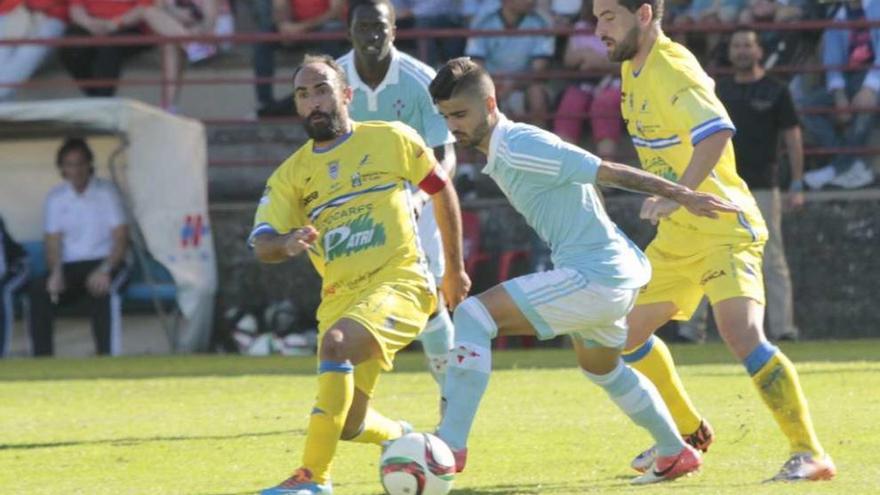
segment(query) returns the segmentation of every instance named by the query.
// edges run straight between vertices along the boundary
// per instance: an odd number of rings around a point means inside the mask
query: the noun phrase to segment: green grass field
[[[146,357],[74,360],[9,360],[0,362],[0,494],[247,494],[280,481],[298,464],[307,418],[315,392],[314,359],[218,357]],[[519,494],[646,493],[823,493],[868,494],[880,492],[880,340],[787,344],[783,348],[798,365],[820,437],[837,462],[840,474],[834,482],[791,485],[763,485],[759,482],[775,473],[787,455],[786,444],[745,375],[720,344],[672,348],[684,380],[699,407],[715,426],[717,438],[700,475],[654,487],[630,487],[629,459],[649,443],[649,438],[614,408],[608,399],[574,369],[571,350],[549,350],[495,353],[496,368],[471,438],[468,470],[457,478],[455,493],[475,495]],[[397,370],[381,379],[375,405],[389,416],[409,419],[418,429],[431,430],[437,418],[437,390],[416,352],[400,355]],[[378,447],[342,444],[335,466],[334,481],[337,495],[381,495],[377,474]]]

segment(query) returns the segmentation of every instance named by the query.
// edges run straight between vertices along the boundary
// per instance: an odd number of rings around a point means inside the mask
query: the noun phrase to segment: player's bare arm
[[[435,219],[441,235],[446,263],[446,268],[441,286],[441,291],[450,310],[454,309],[467,295],[470,289],[471,282],[464,268],[462,244],[462,237],[461,214],[457,194],[451,184],[447,183],[443,188],[433,194]]]
[[[717,212],[735,212],[740,210],[734,205],[714,195],[695,191],[685,186],[633,167],[613,162],[603,161],[600,166],[597,173],[597,184],[625,189],[661,197],[671,201],[686,208],[695,215],[713,218],[717,218]]]
[[[306,226],[292,231],[286,234],[264,233],[257,235],[254,240],[254,253],[258,260],[264,263],[279,263],[296,256],[309,249],[318,238],[318,232],[313,226]]]
[[[705,138],[694,147],[690,162],[679,180],[680,184],[692,189],[697,189],[709,175],[718,162],[725,148],[733,137],[733,132],[729,130],[721,130]],[[646,199],[642,206],[640,217],[655,223],[660,219],[667,217],[683,205],[675,201],[660,197],[652,197]]]

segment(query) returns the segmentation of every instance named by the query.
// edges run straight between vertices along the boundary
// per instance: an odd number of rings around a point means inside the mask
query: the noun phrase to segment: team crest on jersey
[[[340,166],[338,161],[332,161],[327,164],[329,177],[333,180],[338,180],[339,170]]]
[[[362,179],[360,173],[356,172],[351,176],[351,183],[352,187],[358,187],[362,185]]]

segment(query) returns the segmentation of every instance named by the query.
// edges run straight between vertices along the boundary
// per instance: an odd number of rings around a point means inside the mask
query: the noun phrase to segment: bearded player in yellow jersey
[[[790,457],[772,481],[831,479],[837,470],[817,439],[796,370],[782,352],[766,340],[763,330],[765,296],[760,262],[768,232],[754,200],[742,179],[737,175],[731,138],[735,129],[714,91],[714,83],[687,49],[666,37],[660,27],[664,0],[594,0],[593,8],[597,21],[596,33],[608,47],[610,61],[622,63],[622,113],[644,169],[693,189],[714,194],[737,205],[741,211],[710,220],[697,217],[673,202],[662,198],[648,198],[641,207],[641,217],[659,224],[657,235],[645,251],[653,267],[653,278],[640,294],[636,306],[628,317],[629,331],[624,360],[654,381],[673,415],[680,433],[694,446],[705,451],[714,438],[711,428],[699,415],[684,390],[667,347],[652,332],[671,319],[688,320],[704,295],[710,299],[721,337],[744,366],[790,444]],[[655,449],[649,449],[633,460],[633,467],[641,471],[652,468]]]
[[[460,213],[456,193],[432,152],[413,129],[398,122],[353,122],[347,114],[352,95],[344,70],[329,56],[308,56],[294,74],[294,102],[311,139],[273,173],[257,210],[251,243],[260,262],[280,262],[307,251],[322,279],[322,299],[318,310],[319,338],[318,394],[310,416],[301,465],[285,482],[261,492],[265,495],[331,495],[330,466],[340,439],[377,445],[400,436],[409,426],[389,419],[368,406],[381,370],[390,370],[395,353],[417,337],[436,307],[435,286],[419,242],[409,183],[417,185],[433,198],[447,266],[440,289],[451,309],[464,299],[470,286],[462,261]]]

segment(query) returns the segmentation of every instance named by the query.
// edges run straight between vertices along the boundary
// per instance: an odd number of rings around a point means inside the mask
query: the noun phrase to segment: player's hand
[[[640,213],[640,218],[648,220],[655,226],[661,218],[668,217],[682,205],[674,201],[668,199],[657,197],[648,197],[643,203]]]
[[[691,213],[695,215],[710,218],[718,218],[718,212],[735,213],[741,211],[736,205],[728,201],[722,199],[712,194],[694,191],[689,192],[676,200]]]
[[[451,311],[466,298],[471,287],[471,282],[468,275],[464,269],[456,270],[447,269],[442,281],[440,290],[445,300],[447,308]]]
[[[796,211],[802,209],[805,203],[805,196],[803,192],[797,191],[799,192],[788,192],[786,199],[786,208],[791,211]]]
[[[285,248],[286,254],[290,257],[296,256],[310,248],[318,238],[318,232],[313,226],[307,226],[296,230],[286,235],[285,244]]]

